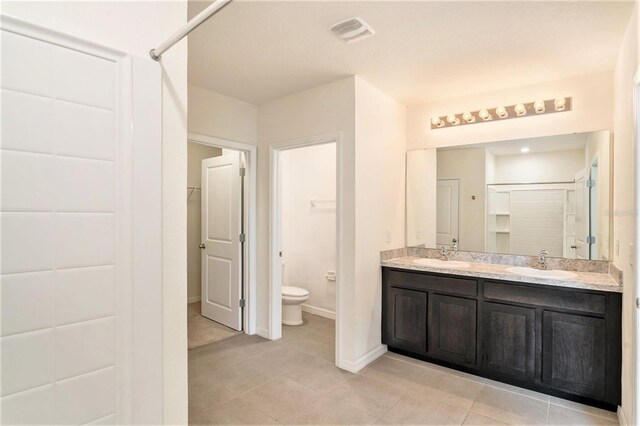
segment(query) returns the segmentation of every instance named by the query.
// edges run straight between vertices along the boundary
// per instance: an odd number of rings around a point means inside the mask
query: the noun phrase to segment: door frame
[[[634,391],[633,400],[633,419],[624,419],[624,411],[619,407],[619,418],[622,413],[622,418],[629,424],[636,424],[640,423],[640,307],[636,305],[640,297],[640,284],[637,278],[637,266],[640,265],[640,254],[638,248],[640,245],[640,226],[638,226],[638,213],[640,206],[640,197],[637,193],[640,188],[640,172],[639,170],[640,160],[640,67],[639,66],[634,76],[632,92],[633,100],[633,134],[632,132],[633,142],[632,146],[633,154],[633,181],[632,192],[634,212],[635,212],[633,223],[633,243],[635,248],[630,260],[633,264],[631,270],[632,276],[624,279],[630,278],[634,284],[632,306],[633,306],[633,328],[632,333],[633,339],[632,352],[632,372],[634,379],[633,387]]]
[[[284,141],[279,143],[271,144],[269,148],[270,188],[269,200],[270,204],[269,209],[270,218],[269,237],[270,241],[269,254],[269,263],[270,267],[269,278],[269,323],[268,338],[276,340],[282,337],[282,295],[280,258],[278,253],[280,249],[282,240],[281,213],[281,164],[280,155],[283,151],[310,146],[336,143],[336,211],[335,215],[336,225],[336,337],[335,345],[336,353],[335,359],[337,365],[340,359],[340,329],[338,325],[342,315],[340,302],[344,291],[341,284],[341,248],[343,244],[343,239],[340,232],[341,226],[342,202],[343,192],[340,184],[342,175],[340,167],[341,161],[341,141],[342,137],[340,132],[336,132]]]
[[[189,132],[187,136],[187,141],[225,149],[231,149],[244,152],[246,161],[245,190],[245,209],[244,218],[246,226],[246,239],[243,253],[245,258],[244,271],[245,279],[243,289],[245,301],[245,307],[243,313],[243,332],[251,335],[256,333],[257,323],[257,283],[257,247],[256,243],[257,229],[256,209],[257,205],[257,149],[255,145]]]

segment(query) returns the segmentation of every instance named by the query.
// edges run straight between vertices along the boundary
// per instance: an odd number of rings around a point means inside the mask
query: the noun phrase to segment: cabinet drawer
[[[428,290],[455,295],[468,296],[477,296],[477,281],[472,279],[415,273],[408,273],[392,270],[388,272],[388,283],[393,286],[422,290]]]
[[[492,282],[485,282],[484,287],[484,297],[488,299],[511,302],[577,311],[605,315],[606,299],[605,295],[576,292],[564,290],[558,290],[547,288],[538,288],[522,286],[523,285]]]

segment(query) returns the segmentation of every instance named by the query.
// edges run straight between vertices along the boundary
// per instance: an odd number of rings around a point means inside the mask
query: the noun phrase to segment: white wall
[[[622,382],[622,409],[628,424],[640,424],[639,413],[634,413],[634,401],[637,396],[634,392],[633,378],[635,373],[633,357],[637,333],[634,326],[634,301],[637,296],[636,287],[637,277],[630,261],[632,251],[630,246],[633,242],[637,216],[634,212],[634,195],[638,189],[634,187],[634,156],[637,152],[634,148],[633,79],[640,63],[640,19],[637,3],[627,30],[614,73],[614,89],[615,99],[613,119],[614,123],[613,200],[613,232],[614,248],[619,244],[619,250],[613,249],[613,260],[624,272],[623,315],[623,359]]]
[[[336,144],[324,144],[288,150],[283,152],[281,159],[282,175],[282,243],[284,267],[284,285],[305,288],[311,293],[305,305],[327,311],[335,315],[336,297],[336,282],[327,280],[325,274],[336,269]],[[319,200],[315,207],[310,204],[310,200]]]
[[[585,149],[580,150],[545,152],[495,156],[495,181],[490,183],[526,183],[549,182],[565,182],[574,181],[576,173],[585,168]]]
[[[162,95],[163,193],[163,221],[162,228],[163,250],[163,280],[161,289],[163,302],[163,355],[164,375],[163,381],[164,403],[164,422],[174,424],[187,423],[187,367],[186,304],[186,207],[184,200],[184,189],[186,185],[186,121],[187,102],[186,65],[186,41],[183,41],[164,54],[161,66],[163,71]],[[147,57],[149,50],[174,33],[187,20],[187,1],[153,2],[34,2],[2,2],[2,13],[6,14],[121,51]]]
[[[198,86],[188,85],[188,103],[189,107],[188,122],[188,128],[189,132],[255,145],[257,141],[257,118],[258,108],[254,105]]]
[[[355,321],[355,314],[351,308],[355,305],[355,129],[355,78],[350,77],[332,83],[307,90],[272,101],[259,106],[258,123],[258,147],[260,151],[258,167],[258,266],[258,331],[265,334],[268,328],[270,267],[269,236],[270,212],[270,178],[269,151],[271,145],[295,139],[328,133],[339,132],[341,136],[337,149],[338,163],[338,184],[342,191],[338,201],[340,208],[338,223],[339,233],[343,238],[338,243],[339,262],[337,273],[342,294],[341,303],[350,308],[347,317],[340,318],[338,334],[343,352],[342,356],[352,360],[354,356],[353,343],[357,338],[352,329]]]
[[[405,145],[405,108],[395,101],[357,77],[350,77],[260,105],[258,117],[258,146],[263,154],[275,143],[335,132],[341,132],[341,139],[337,149],[338,161],[338,184],[342,193],[338,194],[339,216],[338,266],[339,306],[338,336],[340,349],[338,365],[355,371],[382,353],[380,324],[381,318],[379,251],[404,245],[404,167]],[[261,154],[259,159],[258,218],[260,244],[258,269],[260,286],[259,291],[259,306],[268,306],[269,256],[269,156]],[[266,329],[268,310],[261,310],[258,328]]]
[[[486,173],[485,169],[486,161],[485,148],[465,148],[453,150],[437,150],[437,179],[459,179],[459,238],[458,249],[466,251],[485,251],[485,214],[486,196],[485,181]]]
[[[406,152],[406,246],[413,246],[436,247],[436,221],[437,217],[436,204],[432,201],[436,199],[437,183],[437,156],[436,149],[424,149]]]
[[[192,302],[197,301],[201,295],[201,250],[198,245],[201,243],[201,212],[202,190],[190,190],[186,189],[186,195],[191,194],[187,202],[187,301]],[[188,142],[187,186],[192,187],[201,188],[202,164],[202,160],[222,155],[222,149],[196,143]]]
[[[612,90],[613,81],[611,72],[591,75],[580,76],[562,80],[536,83],[531,85],[437,101],[409,107],[407,111],[407,143],[408,149],[459,145],[546,136],[610,129],[612,128],[611,112],[613,103]],[[494,107],[532,101],[539,99],[552,99],[558,96],[571,96],[573,100],[573,110],[569,112],[486,123],[430,130],[430,117]]]
[[[358,369],[381,350],[381,282],[380,251],[405,246],[405,163],[406,141],[406,108],[402,105],[365,81],[355,77],[355,113],[356,149],[355,164],[356,178],[355,182],[356,214],[355,218],[356,232],[356,282],[355,322],[350,325],[355,336],[354,359]]]

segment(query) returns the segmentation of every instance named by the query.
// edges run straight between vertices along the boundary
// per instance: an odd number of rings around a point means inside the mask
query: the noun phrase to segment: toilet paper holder
[[[329,270],[324,276],[328,281],[336,281],[336,272],[334,271]]]

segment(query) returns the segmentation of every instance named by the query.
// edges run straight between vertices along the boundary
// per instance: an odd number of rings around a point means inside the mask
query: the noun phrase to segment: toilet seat
[[[291,286],[282,286],[282,295],[286,297],[290,297],[295,298],[300,297],[306,297],[309,295],[309,291],[305,289],[297,287]]]

